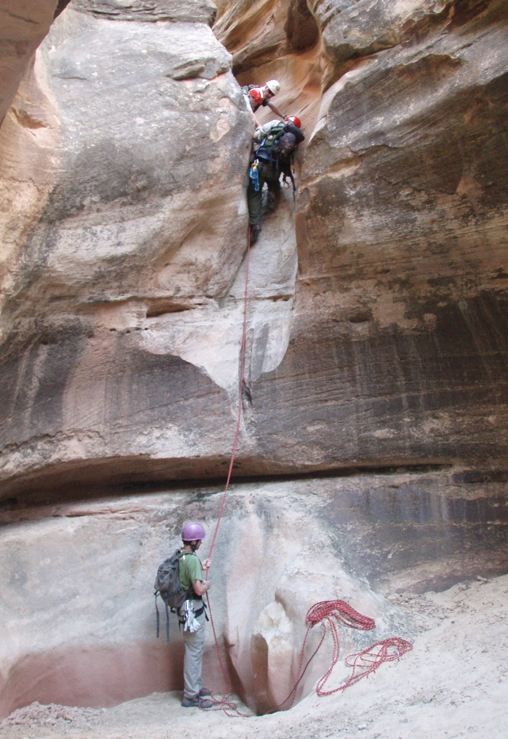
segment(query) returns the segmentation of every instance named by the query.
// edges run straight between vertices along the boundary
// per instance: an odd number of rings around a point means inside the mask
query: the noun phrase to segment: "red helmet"
[[[196,522],[190,522],[184,526],[183,530],[181,535],[182,541],[187,542],[198,540],[203,540],[206,535],[205,531],[202,525]]]
[[[264,98],[262,90],[259,88],[251,88],[253,89],[249,90],[249,94],[255,102],[260,104],[263,102]]]
[[[287,120],[294,124],[296,127],[301,128],[301,121],[298,116],[291,115],[293,116],[289,116]]]

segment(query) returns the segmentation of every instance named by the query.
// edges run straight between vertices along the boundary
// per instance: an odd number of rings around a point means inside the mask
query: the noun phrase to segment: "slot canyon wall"
[[[306,140],[297,161],[298,192],[287,191],[277,212],[264,218],[261,236],[251,252],[243,415],[232,488],[214,556],[212,603],[234,688],[251,707],[263,713],[284,698],[295,674],[305,612],[314,601],[339,597],[378,620],[377,636],[411,636],[411,625],[386,597],[395,592],[443,589],[462,579],[507,573],[508,248],[508,9],[502,0],[289,0],[219,3],[208,0],[28,0],[2,3],[0,115],[1,342],[0,403],[0,624],[0,716],[33,700],[105,706],[157,690],[177,689],[181,683],[181,644],[156,642],[151,584],[157,564],[177,542],[182,523],[198,518],[213,530],[235,433],[247,242],[246,177],[253,123],[238,85],[279,78],[278,108],[302,118]],[[221,681],[209,633],[204,673],[219,686]],[[299,697],[310,690],[324,663],[318,663],[302,685]],[[345,648],[365,645],[357,634]]]

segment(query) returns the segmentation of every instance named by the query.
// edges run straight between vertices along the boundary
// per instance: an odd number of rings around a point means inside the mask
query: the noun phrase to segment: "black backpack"
[[[165,604],[166,614],[166,634],[168,644],[169,642],[169,608],[173,611],[177,611],[185,601],[188,594],[181,585],[179,571],[179,563],[182,553],[178,548],[171,557],[163,561],[158,568],[154,586],[154,591],[156,612],[157,632],[157,638],[159,638],[160,626],[160,619],[157,601],[159,595]]]
[[[260,144],[255,156],[262,161],[270,162],[283,172],[290,170],[290,167],[294,160],[297,149],[299,143],[305,139],[304,135],[298,127],[291,123],[281,123],[270,131]]]

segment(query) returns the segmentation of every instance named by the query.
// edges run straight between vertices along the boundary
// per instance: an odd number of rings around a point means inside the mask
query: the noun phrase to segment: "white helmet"
[[[274,79],[267,81],[266,86],[270,92],[274,95],[278,93],[280,90],[280,85],[278,81]]]

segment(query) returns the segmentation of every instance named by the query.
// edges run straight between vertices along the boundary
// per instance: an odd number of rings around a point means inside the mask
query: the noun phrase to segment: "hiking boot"
[[[206,698],[202,698],[198,695],[189,698],[185,697],[184,698],[181,703],[182,707],[195,707],[203,709],[208,709],[213,707],[213,701]]]
[[[202,687],[199,692],[199,694],[198,694],[200,698],[207,696],[211,696],[213,693],[211,689],[204,687]]]
[[[258,239],[259,235],[261,231],[261,226],[260,224],[250,225],[250,244],[253,245]]]

